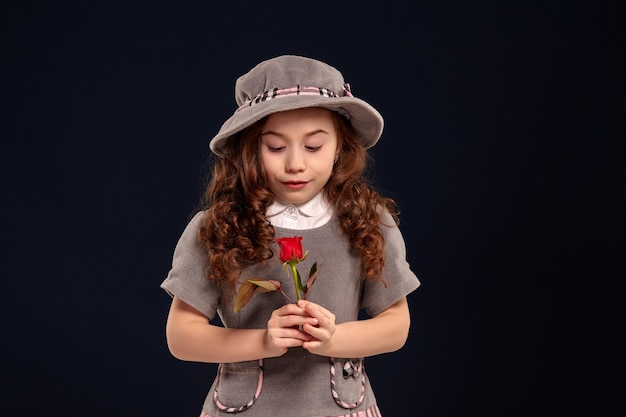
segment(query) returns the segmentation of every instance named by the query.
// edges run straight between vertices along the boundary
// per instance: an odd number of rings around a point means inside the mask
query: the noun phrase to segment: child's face
[[[331,175],[338,150],[338,139],[331,111],[323,108],[308,108],[275,113],[267,117],[261,131],[261,154],[262,162],[270,189],[276,196],[278,200],[286,204],[301,204],[306,202],[316,195],[324,186]]]

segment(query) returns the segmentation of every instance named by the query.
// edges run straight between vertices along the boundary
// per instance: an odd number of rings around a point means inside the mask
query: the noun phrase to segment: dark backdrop
[[[616,284],[624,279],[623,219],[618,199],[623,196],[624,132],[623,74],[617,63],[625,56],[620,14],[598,3],[575,1],[460,2],[293,2],[23,2],[2,2],[0,31],[2,46],[2,282],[2,408],[17,414],[67,416],[196,416],[215,371],[214,365],[180,362],[168,354],[163,330],[170,299],[158,286],[169,269],[173,248],[200,194],[208,141],[234,109],[234,79],[262,60],[287,52],[315,57],[340,68],[356,95],[376,105],[386,119],[385,135],[373,151],[376,183],[400,204],[409,260],[423,284],[410,298],[413,328],[403,350],[367,360],[384,416],[624,416],[624,404],[623,297]]]

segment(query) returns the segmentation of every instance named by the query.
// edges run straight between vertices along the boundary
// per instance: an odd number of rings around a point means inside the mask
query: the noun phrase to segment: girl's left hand
[[[296,303],[301,307],[312,317],[317,319],[318,324],[315,326],[308,324],[302,326],[303,331],[314,338],[309,341],[305,341],[302,346],[311,353],[316,354],[323,355],[328,351],[331,344],[332,338],[336,331],[335,316],[334,314],[320,305],[306,300],[300,300]]]

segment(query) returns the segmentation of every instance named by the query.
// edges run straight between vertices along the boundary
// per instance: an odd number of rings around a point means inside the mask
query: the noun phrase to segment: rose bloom
[[[281,262],[297,261],[302,260],[303,255],[302,240],[302,236],[295,236],[293,237],[277,238],[276,240],[280,248],[280,258]]]

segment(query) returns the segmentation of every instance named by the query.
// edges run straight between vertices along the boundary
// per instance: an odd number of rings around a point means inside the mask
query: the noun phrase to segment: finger
[[[309,315],[314,318],[318,320],[318,326],[323,327],[330,327],[334,325],[335,321],[335,316],[330,312],[322,307],[318,305],[309,305],[306,307]]]
[[[302,326],[302,330],[313,339],[320,340],[324,340],[328,339],[328,333],[324,328],[320,328],[320,327],[308,324],[306,324]]]
[[[274,311],[277,313],[282,316],[293,315],[298,315],[302,316],[309,315],[304,306],[303,306],[296,304],[290,303],[285,305]]]
[[[332,313],[328,310],[320,305],[309,301],[305,301],[299,304],[308,314],[314,317],[327,320],[332,317]]]
[[[308,316],[292,315],[284,316],[271,317],[268,323],[268,329],[293,328],[297,328],[306,324],[314,325],[318,325],[319,319]]]
[[[284,346],[287,344],[295,345],[293,344],[301,345],[303,342],[312,340],[311,336],[305,332],[302,331],[298,328],[282,328],[280,329],[276,329],[270,332],[272,339],[275,340],[275,343]]]
[[[302,347],[307,350],[311,351],[311,353],[315,353],[314,352],[313,350],[318,348],[321,346],[321,342],[315,339],[312,340],[303,342]]]

